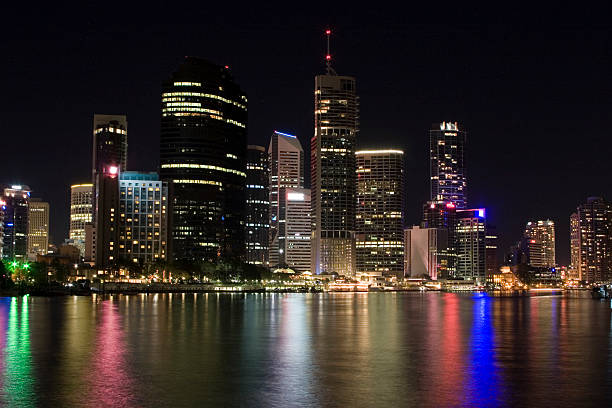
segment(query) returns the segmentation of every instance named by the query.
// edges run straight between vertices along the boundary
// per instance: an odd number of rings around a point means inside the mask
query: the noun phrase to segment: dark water
[[[612,399],[612,340],[610,303],[583,298],[553,296],[502,298],[479,295],[366,293],[362,294],[254,294],[144,295],[107,297],[19,298],[0,298],[0,404],[11,406],[212,406],[310,407],[409,406],[609,406]]]

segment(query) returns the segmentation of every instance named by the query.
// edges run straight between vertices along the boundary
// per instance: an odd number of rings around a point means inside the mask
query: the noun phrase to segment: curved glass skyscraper
[[[187,57],[169,79],[163,82],[160,152],[161,178],[170,185],[170,250],[172,259],[212,260],[219,256],[243,256],[245,251],[244,233],[247,127],[247,96],[234,81],[227,66],[223,67],[199,58]]]

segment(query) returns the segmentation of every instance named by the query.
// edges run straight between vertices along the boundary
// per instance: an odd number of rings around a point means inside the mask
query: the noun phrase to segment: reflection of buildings
[[[421,228],[418,226],[414,226],[404,231],[404,257],[405,261],[404,276],[408,278],[420,278],[427,276],[434,280],[441,276],[445,276],[447,272],[448,253],[448,230],[443,228]]]
[[[26,259],[28,248],[28,223],[30,195],[30,191],[29,187],[20,185],[13,185],[4,189],[4,194],[1,199],[2,203],[3,222],[2,253],[3,258],[13,260],[13,259],[22,260]]]
[[[356,186],[355,161],[355,145],[358,133],[359,107],[355,78],[348,76],[340,76],[328,65],[327,74],[315,76],[315,129],[311,144],[312,230],[312,263],[315,274],[325,274],[334,272],[344,275],[355,275],[355,190]]]
[[[458,210],[457,215],[456,241],[457,253],[456,276],[461,278],[475,280],[484,285],[486,278],[486,252],[485,248],[486,234],[486,229],[485,208],[480,209]]]
[[[525,231],[525,236],[539,244],[539,249],[540,253],[536,255],[534,251],[532,254],[532,260],[531,265],[537,267],[546,267],[551,268],[556,266],[555,251],[555,235],[554,222],[550,220],[540,221],[528,222]]]
[[[466,132],[455,122],[443,122],[439,124],[435,124],[429,132],[430,140],[430,159],[431,181],[431,200],[435,202],[453,202],[459,210],[467,207],[467,185],[464,160],[464,152],[466,141]]]
[[[380,272],[385,276],[401,278],[403,274],[404,246],[403,225],[403,198],[404,194],[403,183],[403,150],[362,150],[356,152],[357,180],[356,237],[356,267],[357,273]]]
[[[40,199],[32,198],[30,201],[28,208],[28,258],[34,260],[36,259],[36,255],[46,255],[48,251],[49,241],[49,203],[41,201]]]
[[[588,197],[587,202],[578,206],[576,211],[570,218],[571,238],[572,250],[571,248],[573,266],[578,272],[580,279],[590,282],[606,281],[612,279],[612,205],[606,202],[602,197]]]
[[[247,151],[246,206],[246,232],[245,236],[246,246],[246,261],[249,263],[267,266],[269,263],[268,259],[269,251],[269,191],[268,186],[269,182],[268,159],[265,148],[261,146],[253,145],[249,145]]]

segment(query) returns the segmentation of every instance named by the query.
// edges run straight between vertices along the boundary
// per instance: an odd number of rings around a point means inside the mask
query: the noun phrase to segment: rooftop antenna
[[[327,44],[326,63],[327,74],[330,75],[337,75],[335,70],[331,67],[331,60],[330,41],[331,29],[326,29],[325,34],[326,34]]]

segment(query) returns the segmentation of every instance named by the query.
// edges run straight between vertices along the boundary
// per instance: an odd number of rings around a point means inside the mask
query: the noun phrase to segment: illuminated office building
[[[41,199],[31,198],[28,207],[28,258],[32,260],[36,260],[36,255],[47,255],[49,244],[49,203],[39,200]]]
[[[188,57],[162,86],[161,138],[160,145],[161,179],[169,183],[170,192],[171,228],[169,239],[171,246],[172,259],[213,260],[220,256],[243,257],[245,253],[245,228],[247,121],[247,97],[233,79],[229,69],[196,57]]]
[[[86,224],[93,222],[93,184],[88,183],[71,185],[70,221],[69,230],[69,238],[73,243],[79,249],[81,256],[85,256],[86,229]]]
[[[119,261],[118,253],[119,243],[119,168],[116,166],[109,166],[96,173],[96,179],[94,183],[96,187],[95,196],[95,212],[96,216],[95,221],[95,265],[99,268],[104,268],[112,266]]]
[[[541,254],[533,254],[530,266],[539,267],[551,268],[556,266],[555,251],[555,229],[554,222],[550,220],[528,222],[525,231],[525,236],[531,240],[537,241],[540,245]]]
[[[457,210],[456,214],[457,218],[457,225],[455,233],[457,258],[455,276],[462,279],[473,280],[481,284],[486,283],[486,227],[485,208],[475,209]]]
[[[167,212],[168,190],[167,183],[160,181],[158,174],[154,172],[119,172],[119,184],[118,245],[117,256],[121,259],[142,264],[166,260],[167,248]]]
[[[248,263],[265,266],[269,265],[268,254],[269,256],[269,212],[270,207],[269,200],[269,185],[268,157],[266,150],[263,146],[251,145],[247,147],[246,190],[246,260]]]
[[[281,212],[281,207],[285,206],[286,194],[281,194],[281,190],[285,188],[293,188],[298,189],[304,187],[304,153],[301,144],[296,136],[285,133],[274,131],[271,137],[268,149],[268,163],[270,171],[269,176],[269,196],[270,208],[269,212],[270,236],[270,265],[275,268],[282,264],[283,257],[279,251],[284,248],[280,240],[285,239],[280,226],[285,221]]]
[[[356,219],[356,272],[361,273],[380,272],[384,276],[402,278],[404,269],[403,192],[403,174],[404,164],[402,150],[362,150],[356,152],[356,163],[357,183],[356,194],[357,198]]]
[[[354,77],[337,75],[329,63],[332,57],[327,53],[327,73],[315,76],[314,100],[315,104],[314,121],[315,126],[314,135],[311,141],[311,168],[312,242],[312,263],[315,274],[337,272],[342,275],[354,275],[356,270],[355,241],[355,205],[356,199],[355,148],[359,127],[359,104],[356,89],[356,81]]]
[[[467,184],[464,160],[464,152],[466,141],[466,132],[455,122],[443,122],[438,124],[434,124],[429,132],[430,144],[431,200],[435,202],[451,202],[455,204],[458,210],[467,208]]]
[[[407,278],[429,278],[436,281],[439,277],[448,276],[448,257],[447,253],[448,247],[448,229],[442,228],[423,228],[418,226],[414,226],[404,230],[404,276]]]
[[[572,231],[571,242],[572,246],[571,250],[572,256],[578,258],[573,260],[578,273],[579,279],[589,283],[607,281],[612,280],[612,205],[600,197],[588,197],[587,202],[578,206],[576,213],[572,214],[570,220],[571,228],[577,227],[578,231]]]
[[[487,281],[493,281],[493,276],[499,272],[498,251],[498,237],[496,231],[496,227],[491,225],[486,225],[485,248],[486,267],[486,271]]]
[[[570,219],[570,260],[573,274],[575,278],[579,278],[580,252],[580,220],[578,212],[571,214]]]
[[[443,278],[455,277],[455,270],[457,254],[456,232],[457,224],[457,209],[454,203],[450,202],[437,202],[429,201],[423,205],[423,220],[421,224],[421,228],[433,228],[447,230],[447,242],[445,267],[439,271],[438,277]]]
[[[278,254],[274,264],[271,262],[271,267],[275,268],[288,268],[300,273],[307,272],[311,272],[311,243],[310,238],[311,232],[310,209],[311,211],[310,198],[310,190],[299,188],[281,188],[278,194],[284,198],[279,199],[279,204],[278,243]]]
[[[27,258],[28,244],[28,225],[30,194],[31,192],[28,186],[22,185],[13,185],[4,189],[4,194],[0,201],[3,202],[2,208],[3,216],[3,248],[2,255],[4,259],[15,260],[24,260]]]

